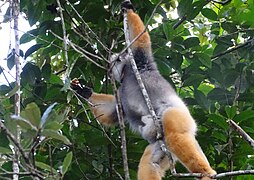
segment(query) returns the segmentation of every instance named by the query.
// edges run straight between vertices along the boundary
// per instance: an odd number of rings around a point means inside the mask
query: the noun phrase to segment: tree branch
[[[208,176],[211,177],[213,179],[215,179],[231,176],[245,175],[250,174],[254,174],[254,170],[240,170],[238,171],[227,172],[216,174],[217,175]],[[176,173],[171,175],[174,177],[181,178],[187,178],[194,177],[199,178],[204,177],[204,174],[198,173]]]
[[[69,67],[68,55],[67,50],[68,50],[67,37],[65,25],[64,19],[62,6],[61,5],[60,0],[57,0],[57,2],[59,9],[60,16],[61,20],[63,35],[64,51],[64,55],[67,67]],[[67,72],[68,74],[68,69]]]
[[[19,87],[16,93],[15,94],[15,101],[14,105],[15,109],[15,115],[19,116],[20,114],[20,104],[21,100],[20,93],[20,79],[21,69],[20,54],[19,56],[20,50],[20,46],[19,48],[20,43],[19,34],[17,30],[19,26],[19,13],[20,11],[19,0],[13,0],[12,3],[12,7],[14,19],[14,25],[15,45],[15,57],[16,77],[16,84],[15,86]],[[19,178],[18,173],[20,172],[18,162],[20,157],[19,150],[18,152],[15,146],[14,151],[14,156],[15,156],[12,167],[15,174],[13,174],[13,180],[18,180]],[[20,128],[17,124],[16,129],[16,137],[13,138],[16,140],[17,144],[19,144],[20,140],[20,136],[21,132]]]
[[[254,141],[243,129],[232,120],[229,120],[228,122],[232,128],[238,132],[243,138],[245,140],[250,144],[253,149],[254,149]]]
[[[219,59],[219,57],[232,52],[248,45],[249,44],[251,44],[254,40],[254,39],[249,39],[249,40],[242,44],[236,46],[232,48],[225,51],[219,53],[211,57],[212,60],[216,60],[218,57]]]

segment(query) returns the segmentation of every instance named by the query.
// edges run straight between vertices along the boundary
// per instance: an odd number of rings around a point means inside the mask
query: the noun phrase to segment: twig
[[[232,176],[243,175],[250,174],[254,174],[254,170],[241,170],[237,171],[227,172],[221,173],[214,175],[208,176],[211,177],[213,179],[224,178],[222,177]],[[194,177],[199,178],[204,177],[204,174],[198,173],[176,173],[171,175],[174,177],[181,178],[187,178]]]
[[[167,147],[163,141],[161,140],[160,140],[163,136],[162,130],[160,124],[160,123],[154,110],[150,99],[148,94],[145,88],[144,84],[142,80],[139,72],[136,65],[131,49],[129,48],[128,49],[128,53],[130,57],[130,62],[136,78],[139,86],[141,90],[150,114],[152,117],[157,133],[157,138],[159,143],[162,150],[168,157],[172,164],[173,165],[174,163],[173,159],[170,152],[168,151]],[[129,45],[130,43],[129,37],[128,23],[127,14],[125,11],[124,16],[124,30],[126,43],[128,47],[130,47]],[[175,173],[175,170],[173,166],[172,166],[171,171],[173,173]],[[162,2],[160,1],[158,4],[159,4]]]
[[[58,48],[62,50],[63,48],[53,43],[53,40],[52,42],[47,40],[34,35],[31,33],[23,31],[19,29],[17,29],[11,28],[18,31],[24,34],[28,34],[29,36],[34,37],[34,38],[46,43],[48,43],[48,44]]]
[[[232,120],[229,120],[228,122],[232,128],[238,132],[243,138],[245,140],[250,144],[253,149],[254,149],[254,141],[243,129]]]
[[[74,50],[82,55],[88,60],[97,66],[101,68],[106,70],[106,68],[96,62],[87,55],[89,55],[95,57],[97,59],[102,59],[102,58],[87,51],[81,47],[70,41],[68,42],[69,44]],[[56,37],[61,40],[63,40],[63,38],[59,36],[52,31],[48,31],[50,32]]]
[[[215,60],[221,56],[223,56],[224,55],[232,52],[246,46],[254,41],[254,39],[250,39],[244,43],[234,47],[225,51],[219,53],[211,57],[212,60]]]
[[[113,89],[116,101],[116,108],[118,120],[120,128],[121,140],[121,144],[122,154],[125,178],[125,180],[130,180],[129,170],[128,165],[127,148],[126,141],[125,127],[123,113],[121,100],[116,85],[115,80],[112,75],[112,71],[109,72],[111,72],[110,75],[111,82]],[[114,42],[113,40],[111,47],[109,56],[109,60],[111,57],[111,51],[114,46]],[[115,168],[113,167],[112,167],[113,169]],[[118,172],[117,175],[119,175]],[[122,176],[118,176],[120,177]],[[123,178],[119,178],[121,179]]]
[[[173,25],[173,28],[174,30],[178,27],[187,19],[187,15],[184,15],[177,23]]]
[[[123,115],[122,105],[120,97],[118,92],[116,86],[114,78],[111,78],[111,82],[113,87],[114,93],[116,100],[117,104],[116,107],[118,119],[120,128],[121,140],[121,145],[123,161],[124,170],[125,176],[125,180],[130,180],[128,164],[127,149],[126,141],[125,128],[124,120]]]
[[[64,54],[67,67],[69,67],[68,54],[67,52],[68,48],[67,37],[65,25],[64,19],[62,6],[61,5],[60,0],[57,0],[57,2],[59,9],[60,16],[61,20],[63,35],[64,50]],[[67,72],[68,74],[68,69]]]

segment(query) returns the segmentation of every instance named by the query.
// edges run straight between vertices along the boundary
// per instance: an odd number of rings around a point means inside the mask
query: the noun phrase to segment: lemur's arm
[[[81,84],[80,83],[77,79],[74,79],[71,83],[73,89],[77,91],[77,93],[86,99],[91,102],[92,105],[90,105],[92,111],[95,117],[96,118],[103,124],[107,126],[109,126],[113,125],[118,122],[117,119],[116,108],[115,110],[116,105],[115,98],[113,95],[105,94],[99,94],[92,91],[92,89]]]

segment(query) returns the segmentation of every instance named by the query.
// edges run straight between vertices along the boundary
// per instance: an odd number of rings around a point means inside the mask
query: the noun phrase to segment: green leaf
[[[0,138],[1,146],[4,147],[9,147],[9,142],[10,144],[8,137],[7,139],[7,135],[2,131],[0,131]]]
[[[202,15],[211,20],[217,21],[216,20],[218,19],[218,14],[217,16],[216,12],[211,9],[207,8],[203,8],[205,9],[202,9],[201,14],[202,12]]]
[[[225,109],[227,116],[229,119],[233,119],[235,117],[237,109],[235,106],[226,106]]]
[[[209,108],[209,103],[206,97],[203,92],[199,91],[200,90],[195,90],[194,95],[195,99],[201,107],[206,109],[207,111]]]
[[[250,119],[254,120],[254,110],[246,110],[244,111],[243,111],[239,114],[234,117],[235,122],[239,123]]]
[[[199,38],[197,37],[191,37],[185,40],[184,41],[183,43],[186,49],[197,46],[200,44]]]
[[[53,172],[55,174],[59,173],[51,166],[42,162],[40,162],[36,161],[35,164],[36,166],[43,170],[50,171],[48,172]]]
[[[210,120],[216,124],[223,129],[227,129],[228,128],[228,124],[225,119],[225,118],[219,115],[215,114],[209,114],[209,116],[208,116]]]
[[[12,52],[8,55],[7,60],[7,66],[9,69],[10,70],[14,67],[15,63],[15,52],[13,49]]]
[[[187,79],[185,80],[184,81],[184,85],[187,86],[194,86],[192,87],[197,88],[200,84],[205,78],[205,76],[201,74],[189,74]]]
[[[12,154],[13,153],[11,149],[3,147],[0,147],[0,154]]]
[[[38,131],[38,129],[28,120],[18,116],[14,115],[10,117],[15,120],[16,120],[17,123],[22,129],[27,130],[33,130]]]
[[[214,134],[212,136],[221,141],[225,143],[227,142],[227,136],[224,134],[220,132],[216,131],[212,133]]]
[[[69,152],[64,159],[63,165],[61,169],[61,173],[64,175],[67,171],[70,165],[72,160],[73,154],[72,152]]]
[[[198,60],[205,66],[209,68],[213,67],[212,66],[212,62],[211,59],[207,54],[203,53],[196,53],[197,57],[198,55]]]
[[[52,109],[53,109],[56,104],[57,106],[57,103],[53,103],[55,104],[50,105],[43,114],[42,118],[41,119],[40,127],[41,127],[45,124],[48,119],[49,115],[52,111]]]
[[[42,76],[47,82],[50,78],[51,76],[51,67],[50,63],[45,63],[42,68],[41,70]]]
[[[41,48],[42,44],[36,44],[32,46],[26,51],[24,59],[25,59],[30,55],[36,51]]]
[[[179,3],[179,4],[177,8],[178,13],[180,18],[181,18],[185,15],[187,15],[191,14],[192,10],[193,12],[193,7],[192,0],[181,0]]]
[[[34,64],[30,62],[28,62],[23,68],[23,70],[21,74],[21,79],[23,83],[24,85],[24,83],[28,83],[32,85],[35,85],[36,83],[36,81],[41,80],[41,72],[39,67]]]
[[[38,29],[34,29],[29,31],[28,32],[23,34],[20,39],[20,44],[23,44],[31,41],[31,40],[35,39],[35,36],[37,36],[39,31]]]
[[[67,137],[63,135],[58,133],[57,131],[46,129],[44,129],[41,133],[42,135],[48,137],[62,141],[66,144],[69,145],[71,145],[71,143]]]
[[[55,131],[59,130],[64,126],[58,122],[54,121],[53,122],[49,122],[45,124],[44,129],[48,129],[55,130]]]
[[[31,122],[32,125],[38,128],[39,128],[41,119],[41,113],[40,108],[36,105],[38,104],[32,103],[31,103],[27,105],[24,111],[21,112],[21,116],[26,119],[30,122]]]

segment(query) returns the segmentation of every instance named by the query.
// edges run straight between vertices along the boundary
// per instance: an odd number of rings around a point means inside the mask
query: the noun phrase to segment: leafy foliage
[[[39,0],[35,1],[21,0],[21,11],[26,15],[30,25],[35,25],[33,29],[22,35],[20,42],[25,43],[35,40],[36,44],[29,48],[22,56],[30,59],[23,68],[21,77],[22,103],[22,109],[21,117],[12,117],[13,112],[15,87],[13,83],[0,86],[1,103],[0,108],[0,116],[6,126],[13,134],[17,123],[22,129],[21,140],[22,147],[30,152],[30,159],[34,161],[35,166],[48,178],[81,179],[119,179],[119,174],[123,176],[121,149],[118,126],[108,129],[103,128],[93,117],[89,111],[86,103],[80,107],[81,103],[69,88],[69,81],[74,78],[81,78],[93,87],[94,91],[112,93],[107,74],[108,65],[107,60],[112,46],[112,52],[120,52],[124,47],[124,39],[122,29],[122,18],[120,8],[120,0],[109,1],[97,0],[76,1],[78,0],[62,1],[65,24],[69,40],[68,55],[69,65],[65,62],[62,36],[63,32],[56,0]],[[226,120],[232,119],[240,125],[250,136],[254,137],[254,47],[254,40],[253,1],[233,0],[226,4],[221,4],[216,1],[198,0],[167,0],[156,11],[155,18],[149,23],[154,55],[161,73],[175,88],[188,105],[199,125],[198,140],[211,164],[217,172],[221,172],[244,169],[253,169],[254,163],[253,149],[235,132],[231,130]],[[139,160],[147,143],[138,136],[127,131],[128,157],[131,179],[135,179]],[[12,154],[10,139],[1,130],[0,135],[0,164],[3,169],[11,171],[10,160],[4,156]],[[132,1],[141,17],[147,21],[158,1],[140,1]],[[14,56],[12,52],[7,59],[8,68],[12,69],[14,65]],[[187,172],[182,166],[177,165],[177,172]],[[177,9],[179,18],[173,19],[171,15]],[[238,176],[237,179],[251,179],[251,176]],[[103,70],[99,65],[105,67]],[[4,97],[8,93],[8,98]]]

